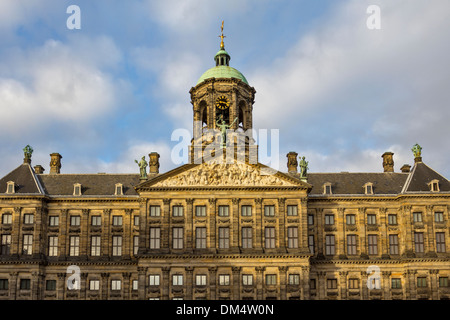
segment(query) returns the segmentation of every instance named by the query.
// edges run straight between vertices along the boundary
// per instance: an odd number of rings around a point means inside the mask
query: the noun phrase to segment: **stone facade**
[[[203,129],[217,129],[217,115],[225,114],[228,122],[238,119],[230,128],[245,131],[253,127],[252,116],[255,90],[240,79],[210,78],[199,83],[190,91],[193,108],[194,132],[199,124],[201,130],[191,147],[191,162],[165,173],[159,173],[159,153],[149,153],[149,177],[142,182],[140,174],[61,174],[61,154],[51,153],[50,172],[46,175],[42,166],[31,167],[31,153],[23,163],[0,180],[0,299],[241,299],[405,299],[450,299],[450,265],[449,244],[450,182],[416,157],[413,166],[405,165],[400,172],[394,172],[393,152],[383,154],[383,169],[378,173],[310,173],[300,178],[296,151],[288,154],[286,172],[272,171],[248,155],[258,149],[251,137],[244,137],[245,156],[226,164],[192,160],[201,159],[210,140]],[[215,58],[220,68],[226,67],[229,61],[218,54]],[[217,99],[224,96],[229,99],[229,106],[216,106]]]

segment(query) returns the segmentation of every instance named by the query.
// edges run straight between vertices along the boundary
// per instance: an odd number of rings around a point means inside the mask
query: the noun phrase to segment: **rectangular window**
[[[121,280],[111,280],[111,290],[116,291],[121,290]]]
[[[427,287],[427,281],[426,277],[418,277],[417,280],[417,286],[418,288],[422,288]]]
[[[415,248],[415,252],[418,253],[423,253],[424,251],[424,242],[423,233],[415,232],[414,234]]]
[[[56,280],[46,280],[46,290],[49,291],[55,291],[56,289]]]
[[[70,216],[70,226],[80,226],[80,216]]]
[[[48,246],[49,250],[48,255],[51,256],[57,256],[58,254],[58,237],[56,236],[49,236]]]
[[[122,236],[113,236],[112,239],[112,255],[115,256],[121,256],[122,254]]]
[[[91,225],[94,226],[101,226],[101,216],[92,216],[91,219]]]
[[[245,286],[252,286],[253,284],[253,275],[249,274],[243,274],[242,277],[242,284]]]
[[[310,279],[310,289],[315,290],[316,288],[316,279]]]
[[[137,291],[138,290],[139,282],[138,280],[133,280],[132,283],[132,289],[133,291]]]
[[[150,249],[160,249],[160,235],[161,235],[159,227],[152,227],[149,229],[150,237]]]
[[[357,242],[356,235],[347,235],[347,254],[350,255],[356,255],[357,253]]]
[[[140,222],[140,217],[139,215],[135,215],[133,219],[134,221],[134,226],[139,226]]]
[[[59,226],[59,216],[50,216],[49,219],[49,226]]]
[[[325,185],[325,191],[324,189],[325,193],[326,194],[331,194],[332,193],[331,189],[331,185]]]
[[[69,255],[72,256],[79,256],[79,236],[70,236],[69,245]]]
[[[265,205],[264,208],[264,216],[268,216],[271,217],[275,216],[275,206],[273,205]]]
[[[133,255],[137,255],[138,254],[139,246],[139,236],[133,236]]]
[[[422,212],[413,212],[413,221],[416,222],[422,222]]]
[[[298,227],[288,227],[288,248],[298,248]]]
[[[91,239],[91,256],[100,256],[101,250],[101,236],[92,236]]]
[[[377,235],[368,235],[368,254],[371,255],[376,255],[378,254],[377,241]]]
[[[160,206],[150,206],[150,216],[153,217],[159,217],[160,215]]]
[[[1,237],[1,254],[4,255],[8,255],[10,254],[11,242],[11,235],[9,234],[3,234]]]
[[[230,238],[229,228],[227,227],[220,227],[219,230],[219,248],[222,249],[228,249],[229,247],[229,236]]]
[[[349,289],[358,289],[359,287],[359,279],[349,279],[348,285],[349,287]]]
[[[153,274],[149,275],[149,285],[152,286],[159,286],[160,284],[160,275],[158,274]]]
[[[9,284],[8,279],[0,279],[0,290],[8,290],[9,288]]]
[[[325,225],[334,225],[334,215],[332,214],[329,214],[325,215]]]
[[[395,214],[389,214],[388,217],[388,224],[391,225],[397,225],[397,215]]]
[[[448,277],[439,277],[439,287],[445,288],[448,287]]]
[[[399,253],[399,246],[398,235],[396,234],[393,234],[389,235],[389,246],[390,254],[394,255],[398,255]]]
[[[195,232],[196,240],[196,248],[199,249],[205,249],[206,247],[206,227],[197,227]]]
[[[3,214],[2,217],[2,224],[12,224],[12,214],[6,213],[8,214]]]
[[[337,289],[337,279],[327,279],[327,289]]]
[[[251,216],[252,214],[252,206],[248,205],[243,205],[241,208],[241,215],[244,216]]]
[[[89,283],[89,290],[92,291],[98,291],[100,286],[100,281],[98,280],[90,280]]]
[[[242,230],[242,248],[248,249],[253,247],[252,242],[252,228],[250,227],[243,227]]]
[[[182,217],[184,214],[184,207],[182,206],[173,206],[172,209],[172,216],[175,217]]]
[[[30,290],[31,284],[31,280],[29,279],[20,279],[20,289],[23,290]]]
[[[172,285],[175,286],[179,286],[183,285],[183,275],[179,274],[176,274],[172,276]]]
[[[313,254],[315,253],[315,246],[314,235],[309,235],[308,238],[308,245],[310,253]]]
[[[300,283],[300,278],[299,274],[289,274],[288,281],[289,285],[299,285]]]
[[[195,215],[198,217],[205,217],[206,215],[206,206],[196,206],[195,209]]]
[[[435,222],[444,222],[444,219],[443,212],[435,212]]]
[[[226,274],[223,274],[219,275],[219,285],[223,286],[227,286],[230,285],[230,275]]]
[[[273,227],[266,227],[265,230],[265,248],[268,249],[275,248],[275,239],[276,241],[275,232],[275,228]]]
[[[207,276],[204,274],[197,274],[195,278],[195,282],[196,286],[205,286],[207,281]]]
[[[24,235],[23,238],[23,254],[26,255],[31,255],[32,253],[32,247],[33,239],[33,235]]]
[[[402,287],[401,284],[401,279],[399,278],[392,278],[391,281],[391,288],[394,289],[400,289]]]
[[[218,213],[219,216],[224,217],[228,217],[229,215],[229,206],[225,205],[220,205],[218,208],[219,212]]]
[[[122,226],[122,222],[123,220],[122,216],[113,216],[113,226]]]
[[[446,252],[445,237],[445,232],[437,232],[436,235],[436,250],[438,253],[442,253]]]
[[[277,283],[277,279],[276,274],[266,274],[265,279],[266,286],[267,285],[276,285]]]
[[[367,224],[370,225],[376,225],[376,215],[372,214],[368,214],[367,217]]]
[[[347,215],[346,216],[346,224],[349,225],[355,225],[356,219],[355,220],[355,215],[353,214],[349,214]]]
[[[297,216],[298,214],[298,209],[297,205],[288,205],[287,208],[287,215],[290,216]]]
[[[24,224],[33,224],[34,222],[34,215],[32,214],[24,214]]]
[[[175,227],[171,230],[173,230],[173,249],[183,249],[184,243],[184,228],[182,227]]]
[[[314,225],[314,215],[312,214],[308,214],[307,218],[308,220],[308,225]]]
[[[327,255],[334,255],[335,253],[335,236],[333,235],[326,235],[325,240],[326,240],[325,253]]]

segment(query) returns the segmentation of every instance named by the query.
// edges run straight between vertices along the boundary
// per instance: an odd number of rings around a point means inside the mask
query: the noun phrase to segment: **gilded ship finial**
[[[222,21],[221,30],[221,35],[219,37],[221,38],[220,49],[224,49],[224,42],[223,40],[226,36],[223,35],[224,21]]]

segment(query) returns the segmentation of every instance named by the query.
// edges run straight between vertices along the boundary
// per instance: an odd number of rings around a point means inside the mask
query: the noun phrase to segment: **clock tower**
[[[196,85],[190,90],[191,100],[193,107],[193,123],[194,137],[192,141],[191,152],[191,162],[196,159],[203,156],[203,151],[207,146],[215,143],[219,144],[224,148],[230,148],[234,142],[234,148],[240,143],[245,146],[245,153],[247,157],[250,150],[257,148],[252,137],[253,120],[252,115],[255,94],[256,92],[254,88],[250,86],[243,74],[229,65],[231,57],[225,49],[223,38],[223,22],[222,29],[220,49],[214,57],[215,62],[215,66],[207,70],[199,79]],[[224,136],[225,128],[228,132],[233,131],[233,138],[229,135]],[[195,151],[194,146],[203,146]]]

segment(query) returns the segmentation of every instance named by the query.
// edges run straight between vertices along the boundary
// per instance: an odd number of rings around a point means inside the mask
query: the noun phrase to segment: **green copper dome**
[[[247,81],[243,74],[234,68],[229,66],[230,56],[222,45],[220,49],[213,58],[216,62],[216,66],[206,71],[198,80],[197,85],[207,79],[214,78],[235,78],[240,80],[248,85]]]
[[[220,65],[222,66],[218,66],[211,68],[204,73],[203,74],[199,79],[197,83],[197,85],[204,81],[205,80],[211,78],[235,78],[239,79],[248,85],[248,83],[246,79],[243,74],[234,68],[227,66],[226,66]]]

